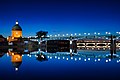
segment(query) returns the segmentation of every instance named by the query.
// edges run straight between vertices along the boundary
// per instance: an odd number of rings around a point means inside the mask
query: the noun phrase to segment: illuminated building
[[[17,20],[16,23],[13,27],[12,30],[12,37],[14,38],[18,38],[22,37],[22,29],[19,25]]]
[[[22,29],[18,23],[18,21],[16,21],[16,23],[12,28],[12,32],[11,36],[10,36],[6,39],[10,42],[13,41],[17,41],[18,39],[22,37]]]

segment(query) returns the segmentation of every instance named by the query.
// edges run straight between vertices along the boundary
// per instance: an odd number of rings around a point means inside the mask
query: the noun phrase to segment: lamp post
[[[87,37],[85,32],[84,34],[86,39],[86,37]]]

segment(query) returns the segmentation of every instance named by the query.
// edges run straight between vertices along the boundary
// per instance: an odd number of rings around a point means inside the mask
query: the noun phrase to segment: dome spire
[[[18,24],[18,20],[16,20],[16,24]]]

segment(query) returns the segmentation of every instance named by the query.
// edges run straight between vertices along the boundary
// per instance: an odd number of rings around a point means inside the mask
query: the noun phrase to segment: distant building
[[[10,42],[12,41],[16,41],[21,38],[22,38],[22,29],[18,23],[18,21],[16,21],[16,23],[12,28],[12,32],[11,36],[10,36],[6,39]]]
[[[0,37],[0,48],[2,48],[8,45],[8,43],[6,39],[7,38],[4,38],[1,34]]]
[[[33,48],[37,46],[38,42],[39,41],[32,41],[28,38],[22,38],[22,29],[18,23],[18,21],[16,21],[16,24],[12,27],[12,31],[11,36],[10,35],[7,39],[9,43],[8,44],[8,45],[13,46],[13,45],[21,48],[25,48],[23,47],[26,46],[26,44],[30,44],[31,45],[27,45],[27,46],[31,48],[32,46]],[[26,43],[27,42],[29,43]]]
[[[8,51],[8,49],[3,48],[1,49],[0,47],[0,58],[5,55]]]
[[[4,42],[5,40],[5,39],[1,34],[0,36],[0,42]]]
[[[1,34],[0,37],[0,42],[6,42],[7,41],[6,38],[4,38]]]

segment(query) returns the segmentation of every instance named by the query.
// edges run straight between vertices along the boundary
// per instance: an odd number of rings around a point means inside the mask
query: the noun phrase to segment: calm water
[[[94,52],[81,51],[77,53],[73,54],[73,56],[69,55],[71,54],[66,52],[52,53],[42,53],[42,55],[40,51],[36,52],[32,52],[29,54],[21,54],[22,60],[22,62],[20,66],[19,64],[19,69],[15,68],[15,67],[12,62],[12,56],[17,54],[13,54],[7,53],[0,57],[0,80],[38,80],[76,80],[120,80],[119,75],[120,77],[120,65],[119,61],[120,61],[119,57],[112,59],[105,56],[110,53],[108,52],[98,52],[92,51]],[[117,53],[119,56],[120,52]],[[20,54],[19,52],[18,56]]]

